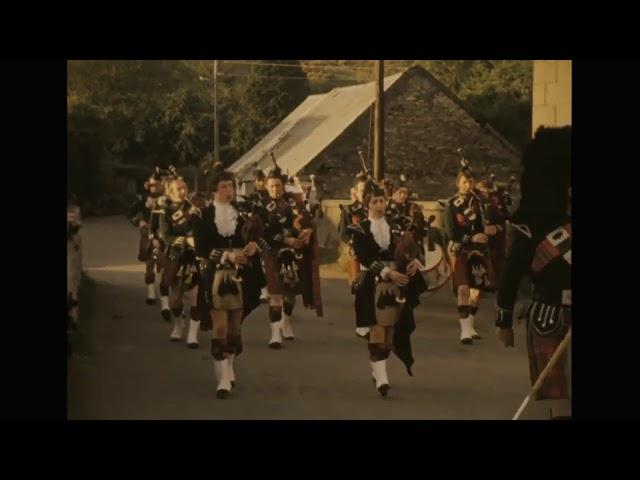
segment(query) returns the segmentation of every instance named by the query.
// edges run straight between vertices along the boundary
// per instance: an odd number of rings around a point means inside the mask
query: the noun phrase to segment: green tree
[[[69,191],[75,192],[82,203],[91,200],[104,191],[105,188],[101,162],[106,152],[106,144],[104,136],[105,126],[94,108],[83,103],[69,113],[67,118],[68,132],[68,141],[67,182]]]
[[[212,79],[213,61],[153,61],[69,61],[68,66],[68,111],[71,116],[78,107],[89,108],[96,118],[95,124],[106,145],[106,151],[128,163],[143,164],[198,164],[212,148],[213,86]],[[220,138],[222,156],[225,163],[230,163],[247,151],[304,99],[309,93],[309,82],[298,61],[255,61],[256,65],[220,61],[220,75],[217,89]],[[70,138],[75,134],[70,130]]]
[[[207,152],[209,141],[209,130],[206,125],[211,119],[210,99],[206,89],[199,80],[198,65],[188,61],[153,61],[70,61],[68,69],[68,102],[70,115],[80,105],[89,105],[100,120],[108,151],[129,163],[160,164],[194,164]]]
[[[421,64],[462,100],[466,103],[471,113],[482,121],[487,122],[500,132],[517,147],[522,149],[530,138],[531,122],[533,65],[531,61],[499,60],[431,60],[416,62]]]
[[[257,65],[243,65],[243,74],[237,73],[238,69],[227,78],[227,102],[224,109],[224,124],[220,126],[225,130],[229,147],[228,160],[233,161],[250,149],[306,98],[310,93],[309,81],[299,62],[286,60],[266,61],[256,61]],[[228,71],[223,63],[224,71]]]
[[[465,82],[459,94],[467,103],[471,111],[488,122],[499,131],[517,147],[523,149],[530,138],[531,127],[532,91],[532,62],[500,60],[502,61],[478,62],[476,71],[472,71],[469,80]]]

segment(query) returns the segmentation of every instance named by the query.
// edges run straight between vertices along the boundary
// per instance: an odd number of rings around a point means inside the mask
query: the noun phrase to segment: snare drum
[[[424,246],[425,261],[427,282],[427,287],[426,296],[431,296],[438,290],[447,283],[451,275],[451,268],[446,258],[443,246],[439,243],[426,239]]]

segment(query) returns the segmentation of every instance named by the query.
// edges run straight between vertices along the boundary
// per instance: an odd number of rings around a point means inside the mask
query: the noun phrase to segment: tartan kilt
[[[264,251],[262,254],[264,265],[265,277],[266,275],[268,293],[272,295],[283,295],[283,287],[281,279],[278,272],[277,252],[271,251]]]
[[[177,284],[178,280],[177,275],[181,265],[178,261],[171,261],[166,255],[164,258],[161,279],[161,287],[165,288],[169,288],[173,287]]]
[[[529,361],[531,385],[533,385],[566,335],[571,324],[571,308],[563,308],[560,324],[555,331],[543,336],[534,327],[531,319],[527,319],[527,346]],[[549,373],[536,394],[536,400],[547,400],[570,399],[567,372],[567,351],[564,351],[556,364]]]
[[[159,259],[159,263],[158,267],[161,272],[161,286],[167,288],[174,288],[180,283],[181,279],[180,275],[179,275],[181,268],[191,266],[196,264],[195,251],[190,249],[179,251],[178,258],[171,261],[168,249]],[[186,286],[185,291],[189,290],[199,282],[195,281]]]

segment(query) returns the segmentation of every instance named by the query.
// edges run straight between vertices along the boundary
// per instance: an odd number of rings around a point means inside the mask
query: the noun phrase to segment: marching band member
[[[145,184],[146,194],[138,196],[138,200],[133,204],[129,211],[128,217],[132,224],[140,229],[140,236],[138,260],[146,263],[145,278],[145,283],[147,287],[147,296],[146,303],[153,306],[156,302],[156,286],[159,282],[163,261],[163,252],[165,247],[158,238],[159,217],[164,211],[158,207],[158,199],[164,194],[164,182],[158,166]],[[161,300],[163,307],[165,320],[169,320],[168,292],[161,293]]]
[[[571,250],[572,234],[570,210],[571,206],[570,192],[571,188],[570,167],[571,159],[571,126],[556,128],[540,127],[526,148],[523,157],[523,171],[521,180],[522,196],[519,207],[512,217],[511,224],[514,230],[514,237],[497,290],[497,305],[496,332],[500,341],[507,347],[514,346],[513,311],[522,277],[529,276],[533,284],[532,300],[519,316],[526,320],[526,329],[530,376],[533,385],[566,335],[572,323],[571,304]],[[544,380],[536,395],[536,400],[551,400],[551,419],[571,419],[570,393],[567,375],[567,353],[563,352],[559,360]]]
[[[457,296],[459,319],[461,328],[460,341],[466,345],[472,344],[474,339],[482,339],[475,328],[475,316],[477,312],[480,291],[492,291],[495,287],[494,275],[487,248],[488,237],[497,234],[496,226],[485,224],[481,201],[474,192],[475,176],[465,160],[457,176],[458,192],[447,201],[444,216],[449,240],[449,251],[451,262],[453,294]]]
[[[318,316],[322,316],[322,307],[320,293],[318,250],[313,224],[309,212],[305,209],[301,198],[296,198],[295,194],[285,191],[286,180],[272,155],[274,166],[267,177],[267,195],[262,199],[265,228],[264,238],[271,248],[262,252],[269,296],[269,315],[271,327],[270,349],[281,349],[283,339],[292,341],[295,337],[291,325],[291,320],[297,295],[301,294],[306,307],[315,309]]]
[[[356,317],[359,325],[368,326],[370,333],[368,346],[371,369],[377,390],[384,398],[390,388],[386,365],[390,352],[394,351],[405,365],[410,376],[413,359],[411,351],[410,336],[415,328],[413,310],[419,303],[419,295],[426,290],[426,282],[422,275],[424,268],[419,259],[420,250],[408,226],[395,223],[400,217],[393,218],[387,215],[385,191],[379,186],[369,181],[362,201],[367,208],[367,218],[349,226],[355,256],[361,264],[361,270],[354,284]]]
[[[183,178],[178,175],[174,168],[170,167],[172,173],[166,183],[166,196],[159,198],[158,206],[164,210],[159,219],[159,237],[166,247],[161,283],[161,288],[165,291],[170,291],[169,306],[174,317],[174,326],[169,339],[175,342],[182,340],[185,327],[185,319],[189,320],[188,325],[187,346],[193,349],[198,348],[198,341],[197,337],[200,321],[200,315],[197,307],[198,287],[199,280],[195,256],[194,226],[201,214],[201,210],[192,203],[188,198],[189,193],[187,185]],[[185,300],[189,307],[185,316]]]
[[[258,215],[247,216],[243,215],[234,199],[234,174],[224,170],[222,164],[216,164],[209,188],[213,195],[213,203],[202,210],[195,223],[194,236],[201,290],[198,299],[198,309],[203,315],[203,330],[212,330],[211,351],[214,361],[214,369],[217,380],[217,398],[227,398],[235,383],[234,359],[243,351],[241,328],[243,318],[260,303],[259,298],[261,283],[255,280],[262,274],[258,253],[260,244],[266,248],[266,244],[260,240],[264,228]]]

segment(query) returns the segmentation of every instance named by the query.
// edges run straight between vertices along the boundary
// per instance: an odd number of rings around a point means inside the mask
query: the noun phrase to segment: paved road
[[[413,336],[415,362],[413,378],[408,376],[399,360],[392,356],[388,366],[392,389],[386,399],[380,398],[372,383],[365,342],[355,337],[351,295],[347,291],[346,281],[328,270],[324,272],[322,282],[325,316],[318,319],[313,312],[298,309],[294,321],[296,340],[275,351],[267,348],[270,332],[265,305],[254,311],[245,322],[243,334],[246,349],[236,362],[237,385],[230,399],[223,401],[215,399],[215,381],[207,334],[200,333],[200,350],[190,350],[182,343],[168,342],[171,325],[161,321],[159,306],[146,306],[142,266],[136,261],[137,233],[121,216],[97,219],[85,219],[83,229],[86,271],[96,281],[92,314],[81,326],[86,345],[82,352],[70,360],[68,368],[68,417],[72,419],[510,419],[529,389],[527,360],[522,325],[516,329],[516,349],[504,350],[492,336],[493,298],[483,299],[478,330],[487,338],[468,347],[458,342],[459,330],[453,296],[446,290],[423,302],[416,311],[417,329]],[[548,419],[548,406],[535,402],[526,409],[523,419]]]

